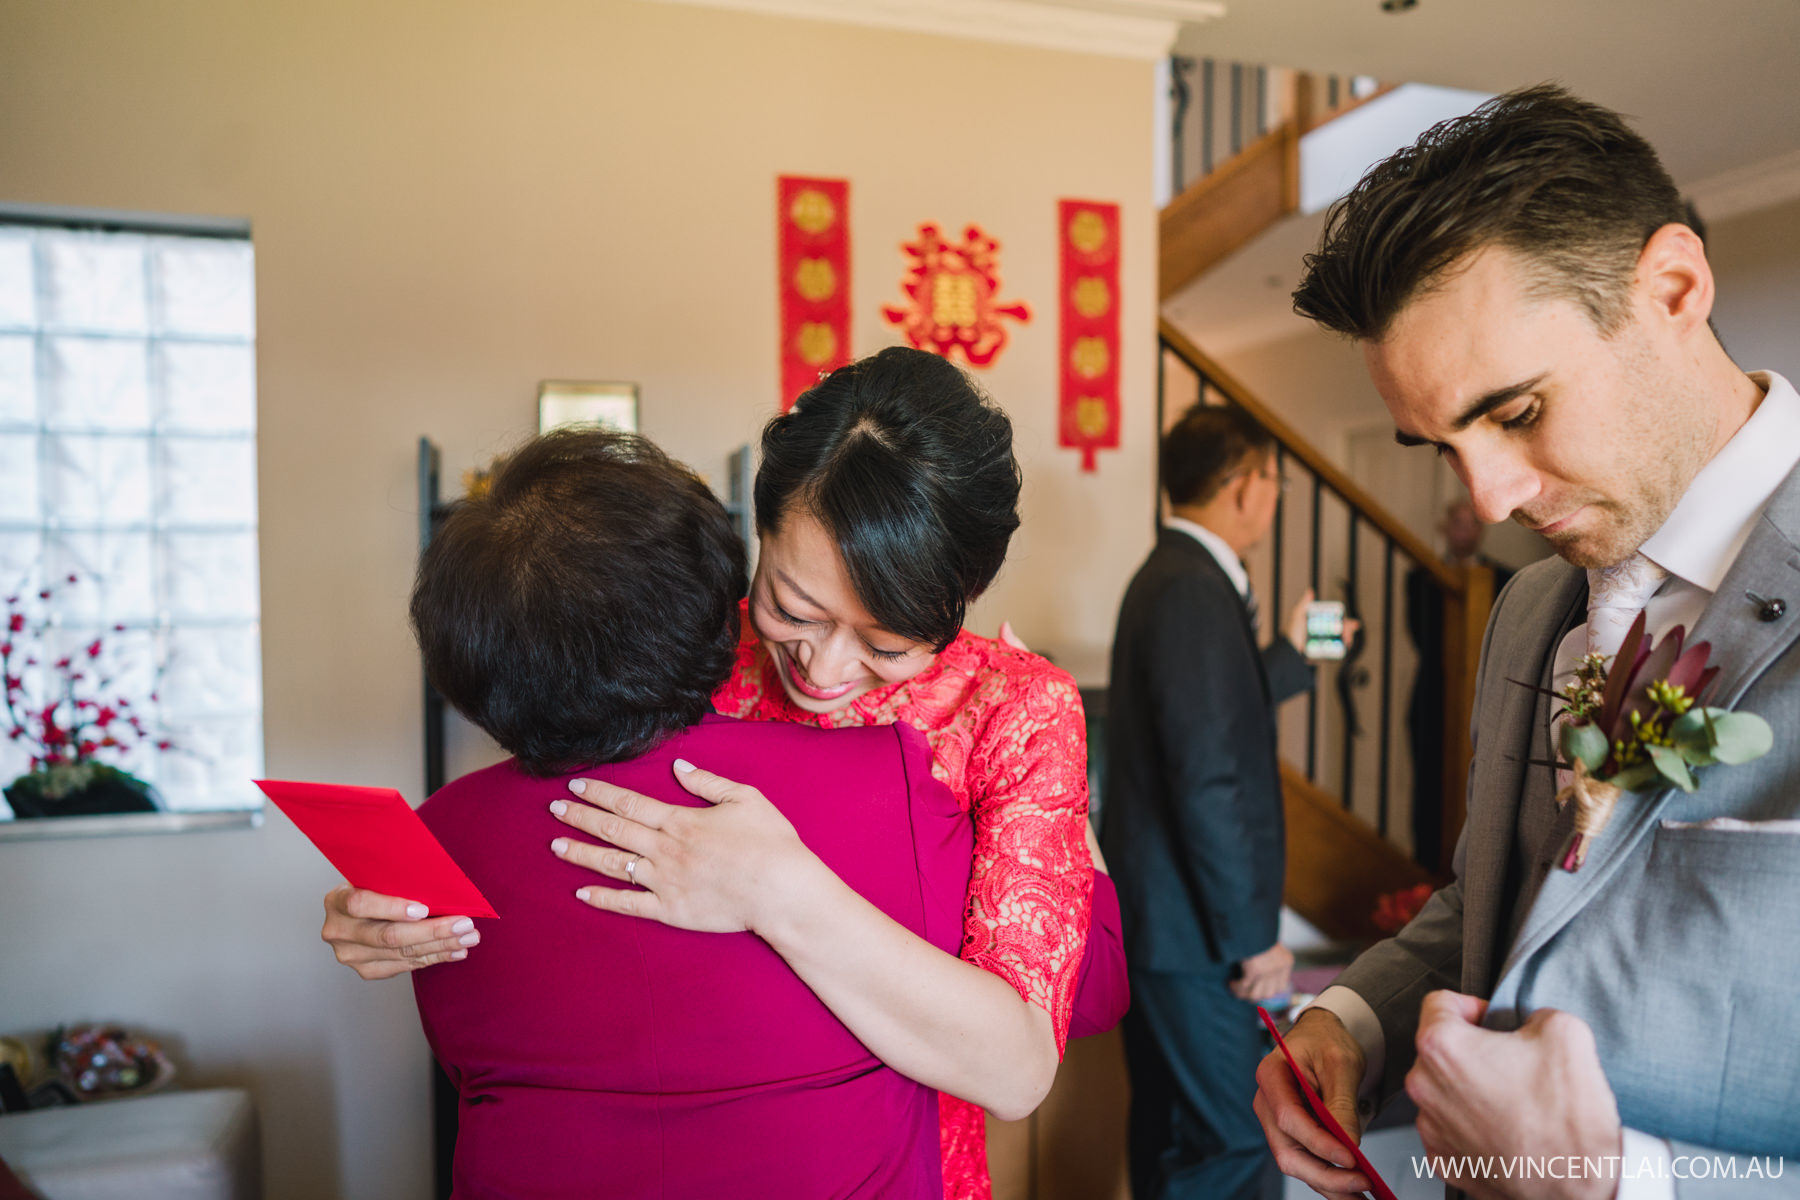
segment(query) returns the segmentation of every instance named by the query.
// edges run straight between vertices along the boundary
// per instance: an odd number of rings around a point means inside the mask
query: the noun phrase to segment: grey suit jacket
[[[1554,558],[1519,573],[1498,599],[1484,642],[1474,710],[1468,817],[1454,860],[1455,877],[1404,931],[1362,955],[1340,979],[1374,1008],[1386,1038],[1383,1099],[1400,1090],[1412,1062],[1420,1001],[1429,990],[1449,988],[1490,999],[1489,1027],[1510,1030],[1540,1007],[1568,1010],[1591,1025],[1625,1125],[1675,1142],[1675,1154],[1758,1156],[1784,1155],[1795,1160],[1779,1180],[1747,1183],[1748,1157],[1707,1169],[1713,1178],[1675,1180],[1680,1197],[1800,1195],[1800,833],[1695,827],[1721,816],[1752,823],[1800,819],[1800,654],[1789,652],[1800,631],[1800,470],[1786,478],[1694,629],[1721,668],[1710,703],[1761,714],[1775,730],[1775,749],[1752,764],[1702,769],[1696,794],[1670,790],[1625,796],[1579,873],[1553,867],[1573,830],[1569,814],[1555,812],[1553,769],[1528,761],[1550,759],[1551,700],[1509,679],[1548,684],[1556,643],[1585,616],[1585,573]],[[1554,823],[1534,861],[1523,861],[1519,825],[1530,820]],[[1746,593],[1787,600],[1787,614],[1768,622]],[[1514,910],[1522,891],[1536,893],[1513,934]]]

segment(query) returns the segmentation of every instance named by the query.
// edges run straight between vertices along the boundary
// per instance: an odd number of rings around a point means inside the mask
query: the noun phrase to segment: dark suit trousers
[[[1259,1200],[1276,1178],[1273,1160],[1253,1108],[1256,1069],[1265,1052],[1262,1029],[1253,1005],[1231,995],[1228,985],[1230,966],[1201,963],[1191,972],[1130,971],[1131,1006],[1121,1024],[1132,1091],[1127,1142],[1133,1200]]]

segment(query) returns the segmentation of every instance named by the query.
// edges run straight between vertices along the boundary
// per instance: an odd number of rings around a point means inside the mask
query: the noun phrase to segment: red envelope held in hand
[[[1357,1144],[1331,1113],[1307,1080],[1292,1055],[1269,1013],[1259,1005],[1257,1010],[1287,1062],[1298,1085],[1314,1114],[1325,1128],[1352,1153],[1356,1167],[1369,1179],[1375,1200],[1396,1200],[1395,1194],[1374,1169]]]
[[[256,785],[301,829],[353,886],[425,904],[433,916],[498,917],[497,913],[396,789],[302,782],[257,780]]]

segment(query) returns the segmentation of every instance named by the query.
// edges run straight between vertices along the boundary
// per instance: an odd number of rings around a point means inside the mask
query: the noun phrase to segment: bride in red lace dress
[[[987,1200],[984,1109],[1006,1120],[1027,1116],[1048,1091],[1073,1021],[1079,1034],[1111,1027],[1126,1003],[1115,899],[1088,836],[1085,722],[1074,680],[1036,654],[961,629],[967,605],[995,578],[1016,525],[1019,482],[1009,423],[953,366],[925,352],[894,348],[834,372],[766,428],[755,497],[761,548],[732,676],[713,698],[723,716],[839,727],[908,722],[927,736],[937,774],[972,815],[977,838],[961,950],[954,960],[903,929],[841,883],[794,835],[791,825],[754,789],[708,774],[702,762],[680,779],[713,807],[683,809],[591,781],[560,818],[617,849],[568,839],[564,858],[643,889],[583,888],[587,903],[698,930],[752,930],[769,942],[843,1022],[888,1066],[939,1089],[945,1197]],[[327,939],[365,976],[386,972],[397,952],[368,950],[372,941],[399,942],[383,922],[352,919],[396,915],[368,894],[340,891],[328,904]],[[465,954],[447,920],[422,922],[400,970]],[[1092,946],[1087,935],[1096,902],[1100,916]]]

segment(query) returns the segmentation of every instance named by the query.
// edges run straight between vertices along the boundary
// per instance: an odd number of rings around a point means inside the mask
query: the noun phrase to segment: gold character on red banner
[[[882,311],[887,321],[902,328],[912,345],[950,358],[959,349],[970,366],[989,367],[1006,345],[1010,334],[1001,317],[1026,322],[1030,320],[1030,307],[1022,301],[999,303],[998,242],[973,224],[966,228],[961,242],[947,241],[933,223],[919,227],[917,240],[901,247],[913,261],[901,285],[910,302],[903,306],[885,306]]]
[[[1058,226],[1061,258],[1059,444],[1082,451],[1082,470],[1096,470],[1098,449],[1118,447],[1120,431],[1119,373],[1120,327],[1118,300],[1120,254],[1118,205],[1112,203],[1066,200],[1060,201]]]
[[[843,180],[785,176],[778,179],[779,264],[781,403],[784,410],[825,371],[846,364],[850,357],[850,289],[848,184]]]

